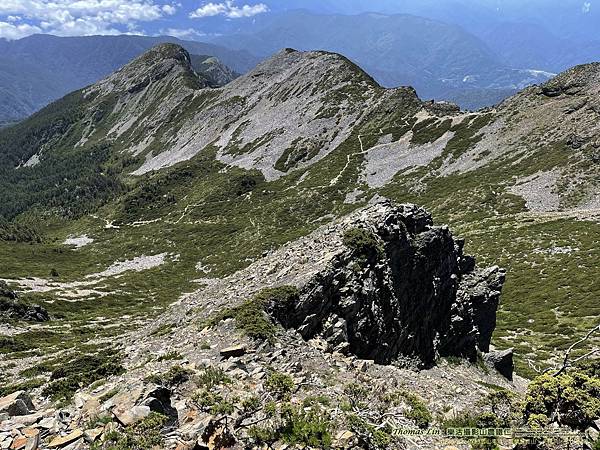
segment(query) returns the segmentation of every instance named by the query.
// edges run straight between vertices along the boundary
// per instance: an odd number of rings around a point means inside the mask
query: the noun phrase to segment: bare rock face
[[[141,92],[149,86],[163,80],[175,82],[183,78],[194,79],[198,84],[197,88],[202,87],[202,80],[194,75],[189,54],[181,46],[166,43],[158,45],[123,67],[112,75],[101,81],[88,90],[93,93],[134,94]]]
[[[206,79],[209,85],[214,88],[222,87],[240,76],[237,74],[215,57],[207,57],[195,55],[190,55],[192,66],[197,73],[201,74],[202,77]]]
[[[453,355],[474,359],[479,351],[488,352],[492,332],[495,327],[497,309],[505,272],[497,267],[477,269],[473,258],[463,254],[463,241],[454,239],[447,227],[434,226],[430,215],[423,209],[413,205],[394,206],[391,202],[385,201],[364,210],[344,236],[344,243],[348,248],[335,256],[326,269],[318,273],[300,290],[299,297],[288,304],[271,305],[271,312],[284,327],[296,329],[305,340],[319,336],[327,340],[331,350],[348,353],[383,364],[397,362],[424,367],[432,365],[436,357]]]
[[[557,97],[563,95],[573,96],[581,93],[600,81],[600,63],[590,63],[576,66],[560,74],[544,84],[540,88],[540,92],[547,97]]]

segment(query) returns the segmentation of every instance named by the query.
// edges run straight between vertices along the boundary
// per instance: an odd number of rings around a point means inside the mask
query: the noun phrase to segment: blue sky
[[[132,33],[137,34],[168,34],[191,38],[203,35],[201,21],[211,17],[219,17],[229,20],[233,20],[250,17],[267,12],[269,8],[264,3],[229,0],[223,1],[114,0],[0,0],[0,38],[16,39],[37,33],[46,33],[65,36]]]

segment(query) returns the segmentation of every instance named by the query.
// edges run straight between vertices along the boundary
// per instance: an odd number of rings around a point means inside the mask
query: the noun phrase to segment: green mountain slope
[[[516,346],[520,372],[527,374],[527,359],[548,364],[575,334],[591,326],[600,312],[595,294],[600,291],[598,271],[599,129],[599,65],[579,66],[540,87],[530,87],[493,110],[467,114],[446,103],[422,103],[412,88],[384,89],[346,58],[332,53],[285,50],[223,88],[213,88],[193,71],[188,53],[178,46],[162,44],[100,82],[66,97],[16,126],[0,130],[1,212],[0,276],[21,291],[26,301],[42,303],[56,320],[5,341],[2,352],[70,351],[110,341],[111,336],[142,323],[185,293],[248,265],[265,254],[366,203],[377,194],[423,205],[466,238],[468,251],[488,263],[497,261],[509,269],[494,343],[501,348]]]

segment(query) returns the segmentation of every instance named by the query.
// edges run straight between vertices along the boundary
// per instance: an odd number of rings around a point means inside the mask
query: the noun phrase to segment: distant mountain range
[[[371,6],[375,13],[356,13],[369,9],[370,2],[354,0],[341,4],[337,2],[267,2],[270,12],[255,17],[228,21],[218,17],[209,17],[201,23],[207,34],[201,38],[210,42],[183,41],[173,37],[101,36],[60,38],[46,35],[36,35],[15,41],[0,40],[0,124],[22,119],[70,91],[92,84],[158,43],[171,42],[180,44],[193,55],[214,56],[233,71],[242,74],[255,67],[257,63],[284,48],[341,52],[362,67],[382,85],[388,87],[412,85],[422,99],[450,100],[464,108],[473,110],[496,104],[528,85],[541,83],[571,66],[600,59],[600,43],[589,29],[596,17],[588,11],[585,15],[570,2],[568,8],[555,6],[537,15],[534,8],[507,2],[484,1],[476,5],[461,0],[441,2],[407,0],[402,2],[379,1]],[[579,33],[572,24],[574,16],[579,17],[582,28]],[[412,14],[395,14],[397,10]],[[562,23],[557,16],[563,14]],[[563,33],[560,23],[566,27]]]
[[[233,51],[214,44],[178,40],[170,37],[116,36],[71,37],[65,38],[47,35],[35,35],[20,40],[12,41],[0,40],[0,124],[21,119],[31,114],[51,102],[72,91],[93,83],[113,72],[150,48],[161,42],[173,42],[184,46],[192,55],[203,56],[202,61],[213,55],[229,68],[238,73],[244,73],[257,64],[258,59],[244,51]]]
[[[478,38],[458,26],[410,15],[389,15],[370,13],[355,15],[320,15],[305,11],[288,11],[280,14],[273,14],[259,17],[242,33],[217,37],[212,41],[224,46],[241,50],[246,50],[265,57],[284,47],[306,50],[319,49],[343,53],[362,67],[384,86],[391,87],[402,85],[412,85],[423,99],[433,98],[454,101],[466,108],[473,109],[494,104],[530,84],[546,81],[553,74],[512,68]]]

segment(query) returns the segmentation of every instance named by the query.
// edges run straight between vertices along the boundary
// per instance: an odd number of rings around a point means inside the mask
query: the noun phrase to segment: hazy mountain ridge
[[[408,85],[415,87],[422,97],[451,100],[460,98],[463,106],[473,109],[491,105],[496,95],[506,95],[507,89],[519,89],[532,82],[531,77],[524,69],[536,69],[536,67],[518,67],[507,65],[478,38],[457,26],[421,17],[403,14],[388,15],[364,13],[359,15],[322,15],[300,10],[270,15],[257,19],[241,33],[215,37],[213,41],[231,48],[244,49],[267,57],[281,47],[292,47],[304,50],[320,49],[342,53],[363,67],[383,85],[389,87]],[[546,81],[546,77],[535,81]]]

